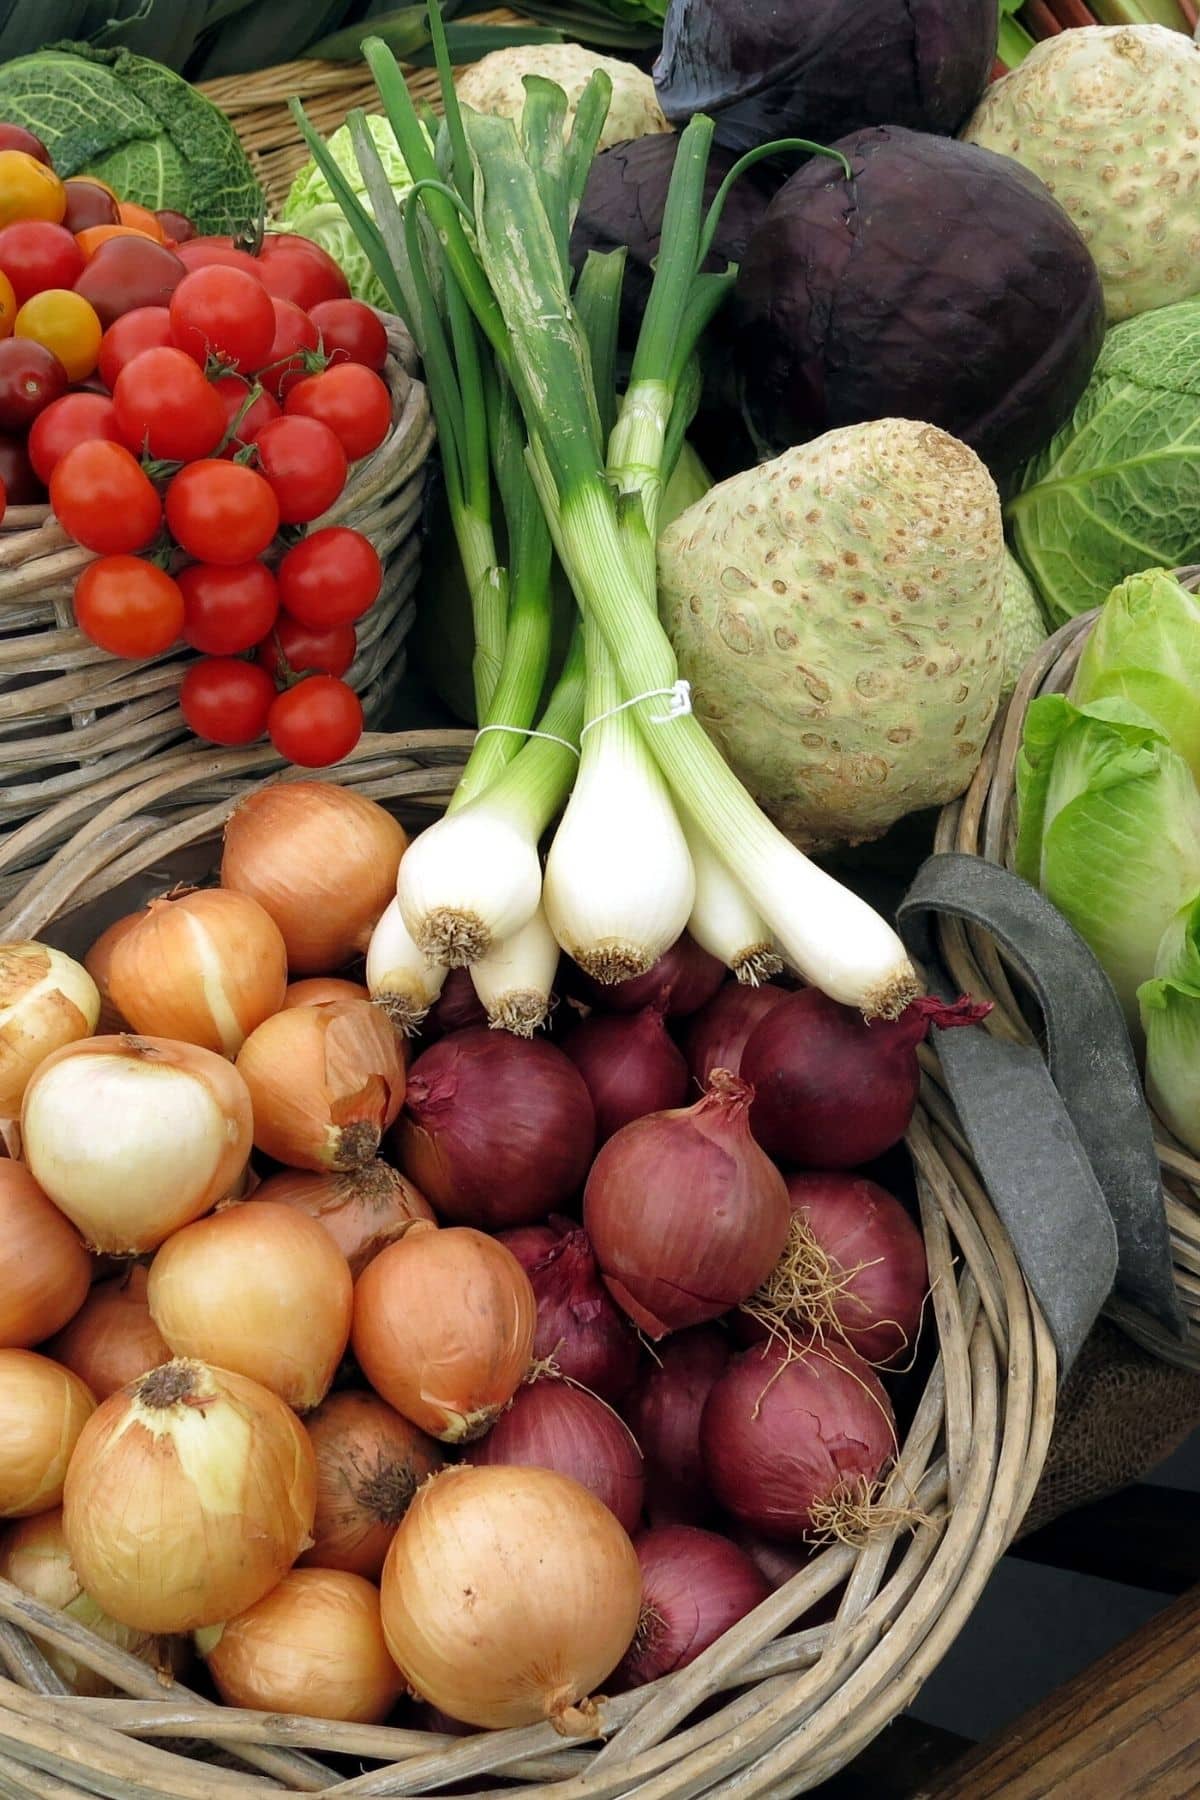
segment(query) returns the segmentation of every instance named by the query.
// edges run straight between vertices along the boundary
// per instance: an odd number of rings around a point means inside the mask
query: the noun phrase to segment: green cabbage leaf
[[[390,311],[388,299],[337,200],[315,161],[310,160],[294,179],[279,220],[282,228],[308,238],[323,247],[343,269],[355,297]],[[412,189],[413,181],[387,119],[381,114],[366,115],[367,126],[398,201]],[[374,214],[347,125],[338,129],[328,139],[326,146],[367,212]]]
[[[1146,1091],[1151,1104],[1171,1131],[1191,1150],[1200,1154],[1200,898],[1198,894],[1171,920],[1159,945],[1155,976],[1137,990],[1141,1019],[1146,1039]]]

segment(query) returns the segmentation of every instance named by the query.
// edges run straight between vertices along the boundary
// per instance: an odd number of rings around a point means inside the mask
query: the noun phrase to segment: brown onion
[[[64,1496],[64,1528],[71,1558],[85,1589],[105,1612],[122,1623],[144,1631],[177,1633],[223,1622],[246,1609],[275,1586],[310,1539],[316,1491],[315,1455],[304,1428],[289,1407],[255,1381],[199,1363],[176,1359],[104,1401],[85,1427],[68,1472]]]
[[[574,1381],[608,1401],[617,1402],[629,1391],[638,1368],[638,1343],[629,1325],[604,1286],[586,1232],[569,1220],[553,1216],[546,1225],[521,1227],[498,1235],[528,1273],[538,1309],[533,1352],[535,1360],[549,1362],[560,1375]]]
[[[299,1559],[301,1565],[345,1570],[378,1581],[393,1534],[421,1483],[443,1466],[444,1456],[436,1443],[372,1392],[345,1390],[330,1395],[305,1421],[315,1453],[317,1468],[317,1501],[312,1545]]]
[[[724,1330],[714,1326],[699,1326],[672,1336],[647,1359],[640,1378],[623,1411],[642,1449],[647,1475],[646,1511],[652,1525],[705,1522],[713,1516],[713,1502],[708,1491],[700,1445],[700,1421],[708,1395],[730,1360],[731,1348]]]
[[[76,1231],[21,1164],[0,1159],[0,1242],[3,1246],[3,1278],[0,1287],[0,1347],[30,1348],[44,1341],[73,1317],[88,1295],[93,1264]]]
[[[129,1025],[112,1003],[109,988],[112,956],[117,943],[137,925],[145,915],[144,908],[118,919],[97,938],[83,959],[83,964],[95,983],[101,999],[101,1006],[97,1029],[98,1033],[105,1035],[117,1034],[129,1030]]]
[[[311,977],[288,983],[282,1009],[288,1009],[296,1006],[324,1004],[332,1001],[371,998],[366,985],[341,978],[327,977]]]
[[[100,994],[85,968],[59,950],[38,942],[21,941],[0,944],[0,1119],[11,1120],[17,1118],[30,1078],[51,1054],[90,1036],[96,1030],[100,1009]]]
[[[713,996],[728,973],[724,965],[685,933],[643,974],[611,986],[587,981],[587,994],[596,1007],[609,1012],[631,1012],[657,1004],[671,1017],[683,1017],[695,1012]]]
[[[562,1050],[580,1072],[591,1096],[595,1113],[597,1144],[603,1144],[621,1127],[644,1115],[681,1106],[687,1097],[689,1083],[687,1062],[666,1031],[662,1008],[650,1005],[636,1012],[608,1015],[596,1012],[575,1026],[562,1041]]]
[[[271,915],[283,936],[292,975],[322,975],[334,972],[365,953],[374,925],[394,894],[400,861],[409,841],[402,827],[381,805],[357,793],[322,780],[275,783],[251,793],[237,806],[226,826],[221,871],[221,886],[252,896]]]
[[[67,1469],[84,1428],[95,1409],[95,1399],[78,1377],[57,1363],[23,1348],[0,1349],[0,1517],[17,1518],[37,1514],[60,1505]]]
[[[527,1275],[509,1251],[495,1240],[469,1228],[436,1229],[420,1222],[370,1264],[356,1284],[352,1341],[355,1357],[371,1385],[396,1409],[430,1435],[447,1442],[468,1442],[483,1434],[516,1392],[530,1365],[537,1305]]]
[[[636,1324],[655,1340],[674,1329],[711,1320],[749,1296],[773,1269],[786,1243],[790,1213],[784,1180],[750,1135],[748,1113],[754,1090],[726,1071],[717,1071],[707,1093],[691,1108],[650,1115],[623,1128],[600,1150],[588,1178],[584,1200],[584,1224],[611,1293]]]
[[[707,1085],[713,1070],[723,1068],[740,1075],[742,1054],[750,1035],[762,1019],[789,995],[787,989],[768,983],[756,987],[729,980],[689,1021],[684,1046],[691,1075],[703,1087]]]
[[[151,1317],[147,1300],[148,1269],[140,1263],[132,1263],[121,1273],[94,1286],[71,1323],[45,1346],[46,1353],[74,1372],[100,1401],[172,1357],[171,1353]]]
[[[403,1235],[416,1219],[434,1220],[434,1212],[417,1188],[389,1165],[377,1159],[354,1171],[321,1173],[288,1169],[268,1177],[255,1191],[255,1201],[266,1200],[294,1208],[319,1221],[346,1258],[355,1279],[380,1251]]]
[[[641,1518],[644,1487],[643,1457],[632,1434],[616,1413],[594,1395],[563,1380],[545,1377],[521,1388],[483,1441],[470,1451],[470,1462],[485,1466],[505,1465],[553,1469],[576,1480],[605,1504],[628,1532],[636,1531]]]
[[[345,1170],[362,1166],[374,1157],[384,1133],[398,1115],[405,1093],[405,1072],[396,1034],[384,1013],[366,1000],[290,1008],[265,1021],[245,1041],[236,1062],[250,1092],[254,1116],[254,1143],[269,1156],[290,1166],[316,1170]]]
[[[422,1487],[397,1532],[383,1572],[382,1622],[389,1650],[413,1691],[442,1711],[484,1728],[504,1728],[550,1720],[563,1735],[596,1735],[597,1709],[589,1694],[616,1666],[631,1641],[638,1621],[641,1580],[633,1545],[610,1511],[576,1482],[548,1470],[467,1467],[447,1470]]]
[[[642,1604],[636,1636],[620,1667],[613,1686],[630,1689],[681,1670],[769,1596],[769,1584],[749,1556],[721,1535],[684,1525],[673,1525],[642,1533],[634,1541],[642,1576]]]
[[[478,1028],[447,1036],[417,1058],[409,1073],[405,1109],[396,1133],[397,1159],[441,1216],[492,1231],[541,1219],[572,1197],[584,1180],[594,1147],[595,1125],[592,1104],[582,1077],[560,1050],[543,1040],[523,1040],[504,1032]]]

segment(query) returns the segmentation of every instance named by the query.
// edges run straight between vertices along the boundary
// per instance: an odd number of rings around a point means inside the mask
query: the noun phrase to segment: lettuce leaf
[[[1187,761],[1194,777],[1200,783],[1200,601],[1172,575],[1158,569],[1133,576],[1113,589],[1089,635],[1071,686],[1071,698],[1079,705],[1100,699],[1123,698],[1135,705],[1164,733],[1173,748]]]
[[[1159,1116],[1180,1141],[1193,1151],[1200,1154],[1200,895],[1196,896],[1172,919],[1164,933],[1156,959],[1156,976],[1138,989],[1138,999],[1147,1048],[1145,1073],[1147,1097]]]

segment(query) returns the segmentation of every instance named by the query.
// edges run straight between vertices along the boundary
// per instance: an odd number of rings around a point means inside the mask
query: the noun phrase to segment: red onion
[[[646,1115],[682,1105],[687,1097],[689,1081],[687,1062],[668,1034],[661,1006],[649,1006],[631,1014],[595,1013],[575,1026],[561,1044],[564,1053],[578,1068],[591,1095],[596,1115],[597,1144],[602,1144],[624,1125]]]
[[[638,1342],[603,1284],[587,1234],[570,1220],[554,1217],[544,1226],[528,1226],[497,1234],[527,1272],[537,1300],[537,1326],[534,1343],[534,1359],[552,1359],[558,1372],[612,1403],[621,1399],[631,1387],[638,1367]]]
[[[897,1448],[891,1404],[875,1372],[848,1347],[814,1338],[794,1355],[773,1342],[738,1356],[712,1388],[701,1419],[701,1447],[709,1485],[721,1505],[742,1523],[766,1536],[791,1542],[813,1531],[854,1529],[869,1524],[869,1492]]]
[[[661,1005],[669,1017],[682,1017],[695,1012],[708,1001],[721,985],[727,973],[723,964],[699,946],[685,933],[650,969],[640,976],[611,986],[586,981],[586,993],[596,1007],[607,1012],[632,1012],[650,1005]]]
[[[623,1128],[598,1153],[585,1188],[584,1222],[612,1297],[651,1338],[715,1318],[753,1293],[780,1258],[789,1230],[787,1189],[779,1173],[751,1137],[748,1116],[754,1089],[725,1071],[717,1071],[708,1092],[692,1107],[650,1115]],[[418,1175],[414,1176],[437,1206],[437,1196]]]
[[[703,1325],[672,1337],[655,1353],[623,1411],[642,1449],[646,1468],[646,1512],[652,1525],[705,1522],[713,1513],[700,1450],[700,1419],[709,1393],[730,1362],[730,1342],[722,1329]]]
[[[611,1681],[616,1690],[634,1688],[684,1668],[770,1594],[769,1584],[750,1557],[722,1536],[683,1524],[641,1533],[634,1542],[643,1578],[642,1609],[634,1641]]]
[[[488,1022],[486,1009],[478,997],[469,971],[466,967],[448,970],[440,995],[422,1022],[420,1036],[423,1047],[430,1045],[451,1033],[477,1026],[486,1026]]]
[[[690,1019],[684,1041],[684,1046],[691,1074],[702,1087],[706,1085],[714,1069],[722,1068],[739,1075],[742,1055],[750,1034],[769,1012],[788,996],[788,990],[768,983],[757,987],[729,981]]]
[[[540,1220],[573,1196],[584,1180],[594,1145],[594,1112],[583,1078],[560,1050],[541,1040],[523,1040],[506,1033],[476,1028],[446,1036],[419,1056],[409,1071],[404,1111],[394,1131],[399,1163],[441,1216],[452,1222],[493,1230]]]
[[[772,1591],[778,1590],[805,1568],[816,1552],[813,1546],[801,1545],[780,1545],[736,1523],[730,1527],[730,1538],[754,1563]]]
[[[628,1533],[636,1530],[641,1518],[644,1489],[643,1459],[634,1437],[619,1416],[595,1396],[565,1381],[545,1377],[520,1389],[485,1439],[471,1449],[469,1458],[474,1464],[541,1467],[576,1479],[611,1510]]]

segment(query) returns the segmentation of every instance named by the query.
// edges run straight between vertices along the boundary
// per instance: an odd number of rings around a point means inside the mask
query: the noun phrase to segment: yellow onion
[[[241,1177],[252,1145],[252,1112],[245,1081],[227,1060],[200,1047],[164,1039],[109,1036],[70,1045],[45,1061],[29,1084],[21,1117],[25,1157],[35,1178],[95,1251],[132,1256],[156,1248],[171,1232],[203,1214],[233,1190]]]
[[[549,1720],[565,1735],[595,1735],[599,1713],[591,1692],[615,1669],[635,1636],[641,1601],[641,1572],[630,1538],[606,1506],[571,1478],[544,1469],[499,1467],[451,1468],[422,1486],[395,1535],[382,1578],[382,1618],[387,1646],[413,1691],[455,1719],[486,1728],[516,1727]]]
[[[366,985],[341,978],[331,977],[309,977],[288,984],[282,1008],[287,1009],[298,1006],[324,1004],[335,1001],[371,998]]]
[[[84,958],[84,966],[96,984],[101,1000],[101,1006],[97,1029],[100,1033],[108,1035],[128,1030],[129,1022],[124,1019],[112,1002],[109,987],[113,953],[116,946],[145,916],[144,908],[120,918],[107,928],[93,944]]]
[[[84,967],[57,949],[38,942],[0,943],[0,1119],[17,1118],[29,1079],[49,1055],[94,1033],[100,1013],[100,996],[95,983]]]
[[[0,1161],[0,1248],[3,1269],[0,1278],[0,1347],[30,1348],[41,1343],[72,1318],[88,1296],[93,1263],[74,1228],[43,1192],[25,1166],[6,1159]]]
[[[314,1544],[299,1558],[302,1565],[344,1570],[378,1581],[393,1534],[420,1485],[444,1463],[438,1445],[374,1394],[356,1389],[332,1393],[305,1422],[317,1460],[317,1502],[313,1530]]]
[[[222,1699],[231,1706],[356,1723],[382,1723],[402,1695],[405,1683],[388,1652],[381,1624],[379,1591],[368,1581],[352,1573],[323,1569],[293,1569],[266,1597],[228,1623],[196,1634],[196,1641]]]
[[[319,1221],[347,1259],[355,1279],[381,1251],[404,1234],[415,1220],[434,1221],[435,1215],[427,1200],[407,1178],[379,1159],[353,1171],[321,1173],[305,1170],[285,1170],[268,1177],[255,1191],[255,1200],[267,1200],[294,1208]]]
[[[372,1160],[384,1133],[398,1115],[405,1094],[405,1071],[394,1031],[385,1015],[369,1002],[356,1000],[284,1010],[257,1027],[243,1046],[235,1063],[249,1090],[253,1106],[255,1146],[288,1166],[316,1170],[349,1170]]]
[[[149,1270],[148,1299],[151,1317],[174,1355],[213,1363],[258,1382],[301,1412],[316,1406],[328,1391],[349,1340],[354,1285],[344,1256],[321,1226],[301,1212],[257,1198],[221,1209],[173,1234],[159,1249]]]
[[[105,1612],[123,1624],[148,1632],[179,1633],[222,1622],[243,1611],[275,1586],[309,1541],[315,1505],[315,1463],[311,1444],[295,1413],[261,1385],[235,1373],[192,1361],[174,1359],[104,1401],[87,1424],[72,1459],[64,1491],[64,1528],[71,1558],[85,1589]]]
[[[359,794],[321,780],[274,784],[250,794],[238,806],[226,825],[221,872],[221,886],[252,896],[269,912],[285,938],[289,968],[295,975],[330,974],[364,954],[376,921],[394,894],[399,864],[408,842],[404,829],[383,807]]]
[[[26,1349],[0,1349],[0,1517],[20,1518],[55,1508],[62,1500],[65,1475],[80,1436],[95,1407],[95,1399],[82,1381],[60,1364]]]
[[[147,1300],[148,1271],[141,1263],[131,1263],[119,1274],[96,1284],[70,1323],[45,1346],[47,1353],[81,1378],[99,1401],[171,1358],[171,1353],[150,1316]]]
[[[482,1435],[512,1398],[530,1366],[537,1306],[528,1275],[505,1245],[469,1227],[442,1229],[416,1223],[404,1237],[377,1256],[356,1283],[352,1340],[355,1357],[371,1385],[397,1410],[429,1434],[447,1442],[467,1442]]]
[[[189,1659],[190,1647],[187,1639],[140,1632],[111,1620],[84,1591],[71,1561],[63,1530],[61,1507],[8,1526],[0,1538],[0,1576],[46,1607],[59,1610],[106,1643],[135,1656],[165,1676],[181,1674]],[[89,1697],[124,1696],[124,1692],[70,1653],[41,1642],[42,1653],[74,1694]]]

